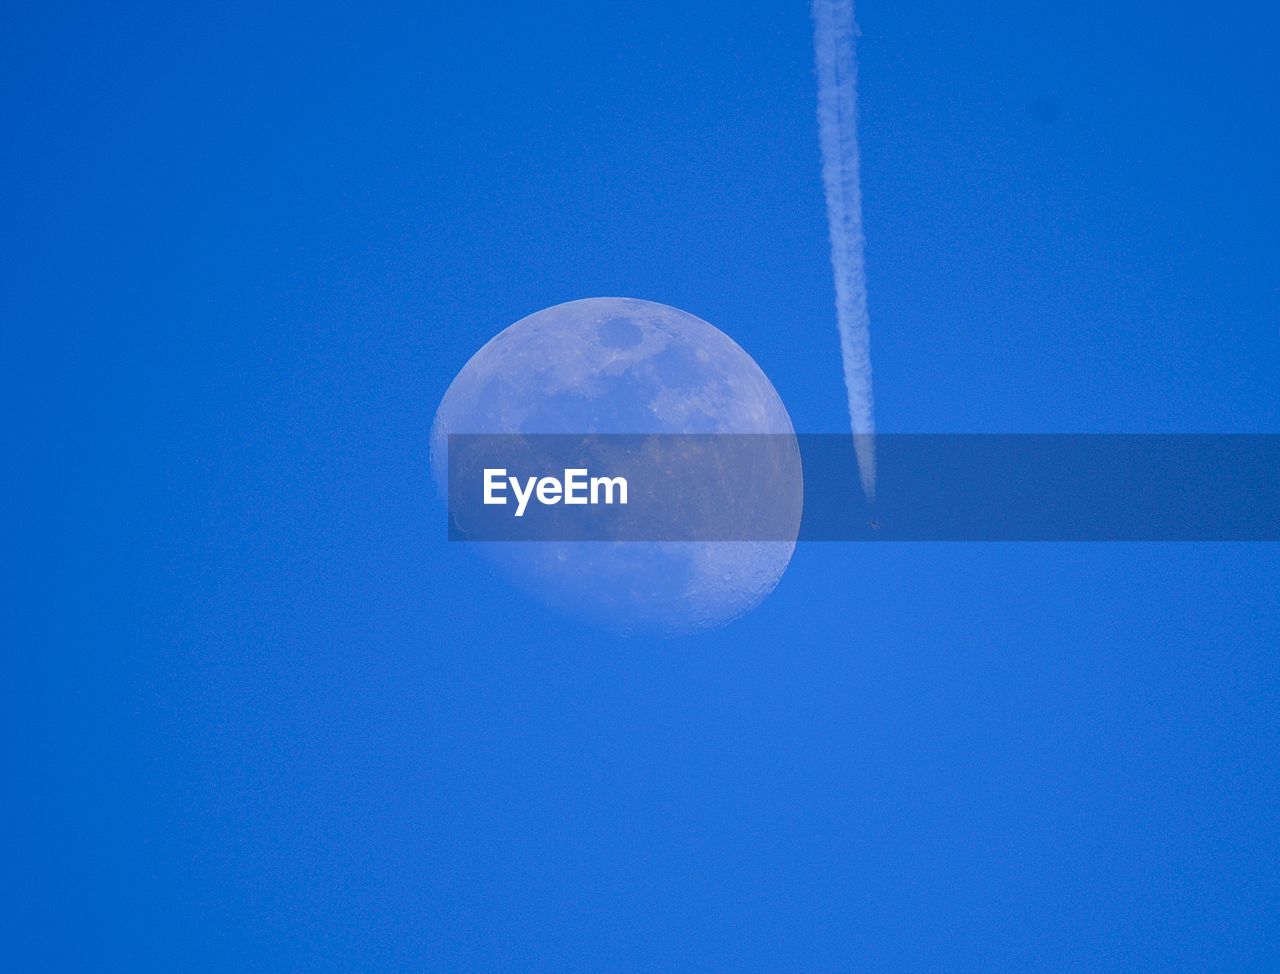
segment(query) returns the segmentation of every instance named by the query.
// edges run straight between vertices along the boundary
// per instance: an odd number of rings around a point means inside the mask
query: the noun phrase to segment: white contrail
[[[818,85],[818,115],[823,174],[836,298],[836,312],[854,444],[861,482],[868,499],[874,499],[876,477],[873,406],[859,165],[860,159],[857,132],[857,82],[854,39],[857,32],[851,0],[812,0],[812,14],[815,26],[815,51]]]

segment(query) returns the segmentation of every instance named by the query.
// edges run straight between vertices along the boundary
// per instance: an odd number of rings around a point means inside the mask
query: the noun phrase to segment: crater
[[[643,331],[638,325],[624,317],[606,319],[599,327],[599,340],[603,346],[612,349],[625,349],[639,345],[643,338]]]

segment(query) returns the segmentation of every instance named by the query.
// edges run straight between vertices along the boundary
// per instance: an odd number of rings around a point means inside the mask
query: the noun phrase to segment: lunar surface
[[[570,434],[765,433],[795,438],[791,421],[773,385],[749,355],[721,331],[697,317],[668,306],[636,299],[596,298],[565,303],[530,315],[498,334],[472,357],[451,384],[438,410],[431,436],[431,461],[438,486],[446,491],[447,437],[449,433],[566,433]],[[497,542],[473,545],[517,584],[544,602],[621,632],[687,633],[720,627],[754,608],[775,588],[794,551],[794,532],[787,541],[697,541]],[[797,450],[778,478],[798,532],[803,490]]]

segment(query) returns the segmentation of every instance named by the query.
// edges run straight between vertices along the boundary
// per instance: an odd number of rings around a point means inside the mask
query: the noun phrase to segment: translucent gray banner
[[[869,503],[860,488],[850,435],[451,435],[448,453],[449,538],[476,541],[1116,541],[1280,541],[1280,435],[882,435],[877,437],[877,499]]]

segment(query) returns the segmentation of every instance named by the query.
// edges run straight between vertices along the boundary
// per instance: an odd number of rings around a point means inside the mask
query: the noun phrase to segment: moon
[[[445,492],[449,433],[563,433],[567,434],[754,433],[790,437],[792,462],[774,479],[796,527],[788,539],[764,541],[706,541],[504,542],[476,545],[517,585],[548,605],[616,631],[682,634],[719,628],[756,607],[773,591],[793,556],[804,489],[791,419],[771,382],[752,358],[722,331],[689,313],[661,304],[632,298],[591,298],[560,304],[520,319],[483,346],[455,377],[438,408],[431,434],[431,462],[437,485]]]

